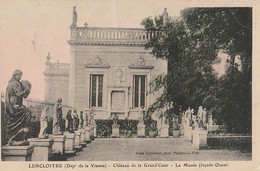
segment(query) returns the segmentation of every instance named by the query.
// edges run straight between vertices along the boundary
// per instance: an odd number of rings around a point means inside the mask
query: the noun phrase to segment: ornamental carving
[[[91,62],[86,64],[85,67],[90,68],[109,68],[110,67],[107,63],[103,62],[101,58],[97,56],[95,57],[91,60]]]
[[[150,65],[147,65],[145,59],[141,56],[139,56],[137,60],[133,63],[132,62],[129,66],[130,69],[151,69],[154,67]]]
[[[117,68],[115,72],[115,75],[114,76],[116,81],[118,82],[122,82],[123,81],[124,73],[122,70],[123,69]]]
[[[144,66],[146,63],[143,57],[141,56],[139,56],[136,62],[132,63],[131,66]]]

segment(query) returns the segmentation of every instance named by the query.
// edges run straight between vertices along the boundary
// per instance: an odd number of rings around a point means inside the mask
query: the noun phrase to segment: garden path
[[[76,155],[68,158],[67,160],[72,161],[226,161],[247,160],[251,160],[252,153],[243,153],[237,150],[219,149],[199,150],[195,150],[192,146],[190,142],[186,141],[182,138],[96,138],[93,142],[89,144],[81,151],[76,153]]]

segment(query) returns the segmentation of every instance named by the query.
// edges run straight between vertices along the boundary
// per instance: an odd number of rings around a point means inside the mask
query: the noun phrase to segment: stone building
[[[77,14],[74,6],[73,15],[73,21],[70,27],[71,32],[71,36],[68,42],[70,46],[70,64],[58,63],[51,63],[49,54],[47,57],[45,76],[45,101],[50,102],[54,102],[59,97],[63,97],[63,103],[67,104],[79,110],[89,111],[91,108],[95,108],[96,114],[95,119],[109,119],[115,114],[119,115],[119,119],[123,119],[127,117],[130,119],[139,119],[143,107],[145,111],[155,100],[159,94],[149,94],[149,83],[156,75],[167,73],[167,61],[152,57],[149,50],[144,49],[145,44],[155,33],[147,33],[144,29],[134,28],[115,28],[89,27],[86,22],[83,27],[77,27]]]

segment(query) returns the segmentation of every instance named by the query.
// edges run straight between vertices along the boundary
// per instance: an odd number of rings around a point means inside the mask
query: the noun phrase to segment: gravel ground
[[[252,160],[252,153],[243,153],[237,150],[217,149],[200,150],[196,150],[192,147],[191,143],[181,138],[117,138],[96,138],[93,142],[89,144],[74,156],[68,158],[67,161],[238,161],[242,160],[245,161]]]

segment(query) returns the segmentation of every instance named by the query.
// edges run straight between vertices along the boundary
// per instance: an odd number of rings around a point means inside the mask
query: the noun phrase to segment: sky
[[[191,5],[196,6],[207,6],[211,3],[205,4],[195,2],[188,4],[177,3],[177,1],[133,0],[122,1],[120,0],[88,0],[84,1],[60,0],[38,0],[34,1],[30,0],[1,0],[0,7],[0,79],[0,91],[4,92],[14,70],[19,69],[23,71],[23,75],[22,80],[29,80],[32,84],[32,90],[29,97],[35,99],[44,100],[44,77],[43,73],[45,69],[46,55],[50,52],[51,62],[69,62],[70,49],[67,42],[70,36],[70,31],[69,27],[72,22],[72,10],[73,6],[77,7],[78,20],[77,25],[82,27],[86,21],[89,27],[109,27],[142,28],[139,23],[146,17],[162,14],[164,8],[167,8],[170,17],[178,17],[182,9]]]

